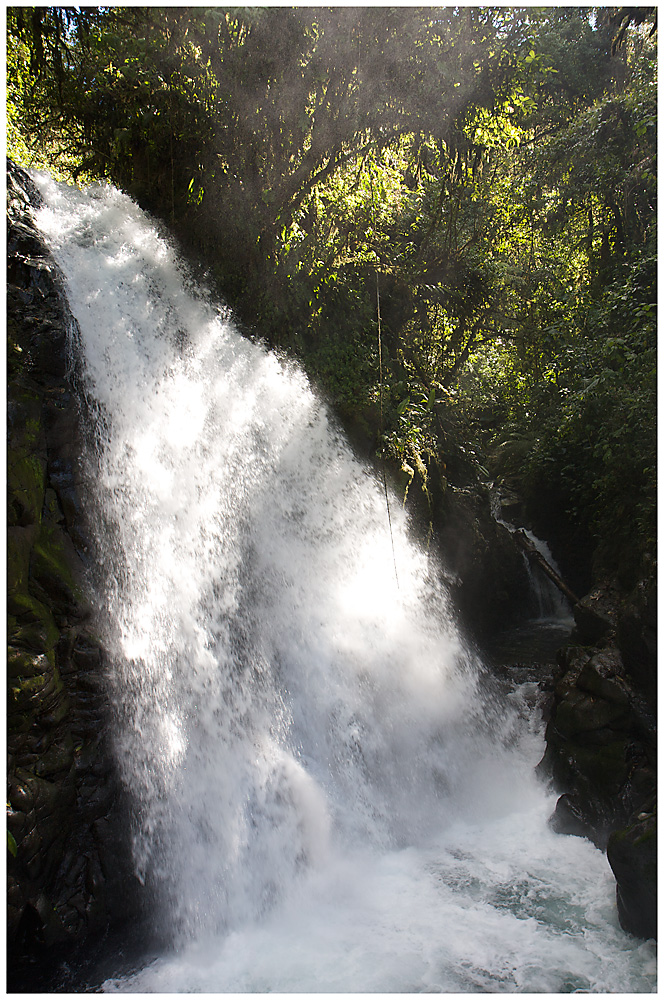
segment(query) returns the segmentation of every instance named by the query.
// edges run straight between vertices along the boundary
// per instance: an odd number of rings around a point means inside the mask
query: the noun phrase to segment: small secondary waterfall
[[[527,661],[535,667],[534,674],[539,674],[538,660],[555,663],[556,651],[568,641],[574,624],[572,608],[568,600],[538,565],[533,565],[524,551],[523,558],[529,580],[532,605],[527,618],[494,638],[491,658],[498,662],[513,663]],[[547,544],[526,528],[519,528],[503,518],[499,493],[494,491],[491,498],[492,512],[496,521],[512,533],[523,532],[548,565],[560,576],[560,571]]]
[[[541,572],[537,576],[529,563],[529,571],[533,590],[537,600],[539,618],[545,620],[569,622],[573,621],[569,603],[552,581]],[[560,570],[547,544],[527,529],[522,529],[551,568],[560,575]]]
[[[540,621],[563,626],[572,624],[573,618],[569,603],[551,580],[540,570],[533,568],[524,552],[523,556],[529,577],[531,588],[536,605],[537,616]],[[560,570],[546,542],[540,539],[530,530],[517,527],[502,517],[499,495],[495,492],[492,496],[492,512],[495,519],[512,533],[520,530],[525,534],[553,570],[560,575]]]
[[[109,682],[117,709],[116,757],[137,805],[132,839],[136,870],[155,900],[155,920],[170,948],[143,968],[105,982],[107,992],[648,992],[654,988],[654,945],[629,938],[618,928],[612,876],[605,857],[584,839],[556,836],[546,826],[554,799],[532,774],[543,748],[541,724],[515,695],[502,700],[455,628],[436,564],[409,540],[405,516],[393,512],[393,551],[382,493],[370,472],[357,462],[300,371],[236,333],[227,317],[188,279],[169,243],[129,199],[107,186],[80,192],[38,176],[46,202],[37,219],[66,278],[70,305],[81,329],[74,359],[91,422],[85,469],[95,496],[98,624],[114,666]]]

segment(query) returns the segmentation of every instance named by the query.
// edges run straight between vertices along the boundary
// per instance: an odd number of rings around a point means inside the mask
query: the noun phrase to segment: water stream
[[[531,564],[526,554],[522,552],[523,560],[528,576],[532,606],[530,612],[524,620],[493,637],[489,655],[495,664],[520,664],[520,670],[535,676],[541,675],[541,668],[552,669],[556,661],[556,651],[568,641],[573,629],[574,621],[572,607],[567,599],[539,566]],[[531,530],[517,526],[502,517],[499,492],[494,490],[491,498],[493,517],[511,533],[523,531],[551,568],[561,577],[561,572],[546,542],[536,536]]]
[[[70,305],[81,329],[73,354],[90,421],[85,471],[94,491],[97,623],[112,661],[111,694],[117,709],[115,753],[136,805],[131,836],[136,872],[154,898],[154,922],[168,946],[142,968],[104,981],[108,992],[649,992],[655,988],[655,945],[624,935],[617,922],[614,882],[605,857],[584,839],[554,835],[546,824],[556,799],[532,772],[543,751],[542,723],[517,690],[503,697],[455,627],[438,565],[412,543],[399,502],[394,502],[391,539],[381,488],[354,456],[300,370],[237,334],[227,316],[188,278],[169,242],[130,200],[108,186],[80,192],[37,176],[46,201],[37,218],[66,277]]]

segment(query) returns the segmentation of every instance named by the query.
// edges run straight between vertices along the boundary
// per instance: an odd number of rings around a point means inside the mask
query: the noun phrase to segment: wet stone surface
[[[617,903],[621,924],[629,933],[646,938],[656,936],[656,822],[657,758],[656,707],[653,698],[657,663],[655,634],[650,613],[654,602],[652,587],[642,587],[630,600],[620,602],[612,586],[589,595],[575,611],[576,625],[570,645],[561,648],[553,681],[553,697],[546,732],[547,750],[539,768],[561,793],[550,824],[560,833],[587,837],[606,853],[617,881]]]
[[[72,320],[51,258],[32,221],[29,208],[40,200],[29,177],[12,165],[8,169],[8,595],[8,905],[9,987],[16,991],[45,989],[50,969],[83,943],[101,937],[112,925],[132,919],[132,878],[128,853],[127,808],[109,749],[108,731],[111,709],[105,691],[105,654],[93,632],[82,557],[86,548],[81,485],[77,482],[79,418],[76,397],[68,380]]]

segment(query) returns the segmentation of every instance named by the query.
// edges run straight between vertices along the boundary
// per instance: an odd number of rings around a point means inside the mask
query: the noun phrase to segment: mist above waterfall
[[[516,692],[503,700],[456,628],[436,560],[413,544],[400,503],[393,502],[391,532],[381,487],[353,454],[299,368],[239,336],[225,312],[191,282],[170,243],[130,200],[107,186],[84,193],[39,178],[47,203],[38,216],[64,275],[81,336],[73,347],[89,425],[89,453],[82,459],[90,489],[95,541],[93,580],[99,626],[113,666],[108,682],[117,708],[115,753],[135,803],[132,842],[137,874],[155,899],[155,923],[175,951],[129,979],[109,981],[105,988],[138,991],[583,991],[649,990],[652,974],[649,945],[636,944],[618,929],[612,882],[605,858],[584,840],[555,836],[545,825],[552,799],[532,774],[542,750],[541,725]]]

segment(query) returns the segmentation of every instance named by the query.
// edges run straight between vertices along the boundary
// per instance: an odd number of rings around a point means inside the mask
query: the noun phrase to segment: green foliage
[[[202,256],[240,318],[274,345],[297,354],[350,426],[361,426],[372,447],[402,470],[403,483],[429,491],[434,464],[445,481],[464,483],[491,470],[527,493],[557,498],[560,514],[597,540],[599,562],[610,563],[605,539],[615,543],[615,561],[636,565],[654,544],[654,270],[656,230],[656,57],[650,9],[550,8],[131,8],[8,8],[8,145],[19,162],[53,166],[73,178],[107,177],[171,224],[190,252]]]
[[[576,343],[570,345],[561,368],[559,405],[543,418],[537,445],[530,458],[529,474],[531,489],[554,490],[569,517],[589,530],[596,540],[598,569],[616,566],[627,581],[633,583],[645,555],[654,557],[656,530],[656,309],[654,298],[655,258],[646,255],[634,263],[625,281],[612,284],[599,302],[589,297],[578,305]]]
[[[512,263],[502,273],[503,328],[493,344],[471,352],[458,384],[478,437],[492,452],[492,472],[527,495],[532,510],[549,509],[550,531],[560,530],[564,521],[578,538],[592,538],[596,574],[617,572],[629,587],[653,564],[656,526],[656,355],[656,87],[642,44],[631,81],[628,66],[619,89],[591,103],[577,102],[574,114],[538,142],[523,143],[512,158],[513,172],[503,174],[503,211],[513,226],[505,241]]]

